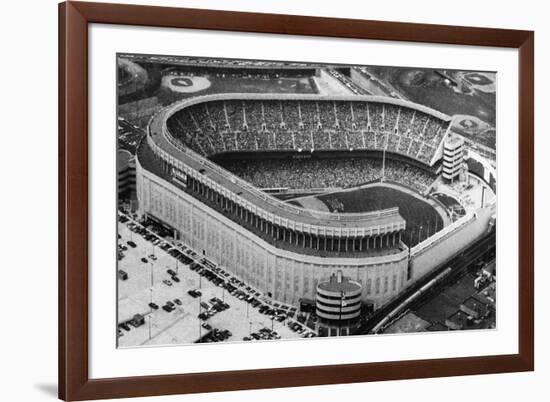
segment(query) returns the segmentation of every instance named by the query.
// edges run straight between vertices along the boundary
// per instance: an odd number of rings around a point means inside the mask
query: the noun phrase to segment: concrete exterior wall
[[[454,255],[470,245],[487,233],[489,226],[489,221],[494,213],[494,204],[491,208],[479,209],[474,213],[470,213],[453,223],[437,234],[414,247],[411,251],[412,280],[417,281]]]
[[[408,284],[406,278],[408,255],[407,250],[388,256],[364,258],[327,258],[303,255],[276,248],[179,189],[173,185],[142,168],[138,161],[137,166],[137,192],[139,203],[138,213],[151,215],[175,228],[179,233],[181,240],[214,262],[234,273],[253,286],[280,301],[297,305],[301,297],[314,299],[318,282],[325,279],[339,270],[347,277],[362,284],[362,301],[373,303],[376,309],[397,296]]]

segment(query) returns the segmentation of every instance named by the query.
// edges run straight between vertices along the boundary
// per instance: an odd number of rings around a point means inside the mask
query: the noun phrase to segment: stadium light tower
[[[426,238],[429,238],[430,236],[430,229],[431,223],[429,219],[427,222],[427,233]]]
[[[137,85],[138,73],[134,74],[134,95],[137,91]],[[138,101],[136,100],[134,103],[135,108],[134,109],[134,116],[136,121],[138,120],[138,116],[137,105]]]
[[[345,301],[345,292],[341,290],[340,299],[339,320],[338,321],[338,336],[342,335],[341,334],[341,329],[342,313],[342,309],[347,305]]]
[[[382,173],[382,181],[386,180],[385,179],[385,160],[386,148],[384,148],[383,151],[383,156]]]
[[[198,323],[199,335],[199,339],[198,343],[201,343],[202,335],[202,326],[201,319],[199,318]],[[202,314],[202,303],[201,305],[202,299],[202,291],[199,295],[199,316]]]
[[[386,151],[389,139],[389,132],[387,132],[386,135],[386,144],[383,150],[383,156],[382,175],[382,181],[385,181],[385,167]]]

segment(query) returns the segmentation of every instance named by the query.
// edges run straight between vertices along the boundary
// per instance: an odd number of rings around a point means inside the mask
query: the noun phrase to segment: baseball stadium
[[[494,167],[481,156],[466,146],[465,141],[451,129],[453,118],[432,108],[398,97],[374,95],[337,70],[308,65],[259,65],[247,66],[253,73],[268,76],[282,83],[282,90],[238,91],[239,85],[226,92],[211,90],[231,74],[230,67],[208,65],[202,70],[219,76],[218,81],[192,75],[189,66],[165,73],[158,84],[177,88],[179,98],[169,98],[173,102],[155,108],[136,152],[136,191],[139,215],[156,222],[169,230],[175,238],[277,301],[298,306],[302,299],[314,299],[323,282],[336,275],[349,279],[359,289],[361,302],[375,310],[385,305],[491,230],[496,221],[496,175]],[[328,72],[346,91],[327,91],[316,78]],[[127,73],[123,78],[124,87],[131,88]],[[136,70],[135,76],[139,83],[142,72]]]

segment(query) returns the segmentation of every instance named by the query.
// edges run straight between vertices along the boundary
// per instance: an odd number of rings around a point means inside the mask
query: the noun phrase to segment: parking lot
[[[118,347],[133,347],[147,345],[187,344],[197,342],[233,342],[247,340],[285,339],[316,336],[314,332],[295,321],[296,308],[275,302],[265,296],[259,291],[249,286],[239,278],[201,257],[183,245],[176,246],[153,234],[154,227],[145,228],[122,215],[119,224],[118,299]]]

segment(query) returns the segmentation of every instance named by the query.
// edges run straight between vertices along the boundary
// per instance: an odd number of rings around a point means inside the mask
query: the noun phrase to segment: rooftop
[[[128,166],[134,159],[134,155],[132,155],[132,153],[127,150],[123,149],[119,149],[117,152],[117,171],[119,171],[123,170],[128,167]]]
[[[328,281],[322,282],[319,283],[318,288],[324,290],[328,292],[344,292],[342,293],[360,291],[361,287],[359,283],[352,281],[348,278],[342,275],[341,271],[339,271],[338,274],[333,274],[330,276]]]
[[[487,314],[488,310],[488,305],[480,301],[473,297],[470,297],[462,303],[462,307],[463,306],[479,315],[479,316],[483,316]]]
[[[487,287],[483,289],[479,292],[474,295],[475,299],[476,299],[481,302],[486,304],[494,309],[496,308],[496,286],[495,282],[491,282]]]

